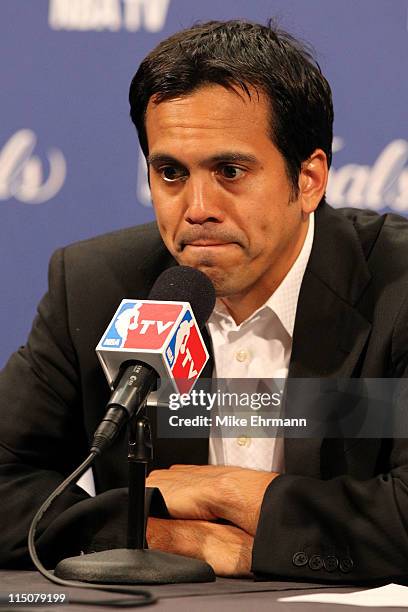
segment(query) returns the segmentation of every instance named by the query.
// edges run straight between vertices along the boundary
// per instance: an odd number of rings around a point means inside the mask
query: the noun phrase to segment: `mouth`
[[[175,241],[176,252],[177,251],[181,253],[186,250],[192,253],[206,253],[228,251],[232,248],[244,247],[237,232],[229,231],[210,232],[206,233],[197,231],[191,231],[191,230],[179,235]]]
[[[205,240],[197,240],[199,241],[195,241],[187,243],[183,246],[187,247],[187,246],[199,248],[218,247],[222,247],[230,245],[235,243],[227,242],[225,242]]]

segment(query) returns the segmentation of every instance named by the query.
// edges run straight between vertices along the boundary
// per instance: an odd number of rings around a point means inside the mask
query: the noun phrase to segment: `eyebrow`
[[[225,151],[216,154],[205,159],[200,162],[200,165],[206,165],[209,163],[225,162],[227,163],[238,162],[259,163],[259,160],[254,155],[250,154],[233,151]],[[147,165],[156,165],[166,163],[178,165],[185,165],[173,156],[167,154],[158,152],[147,157]]]

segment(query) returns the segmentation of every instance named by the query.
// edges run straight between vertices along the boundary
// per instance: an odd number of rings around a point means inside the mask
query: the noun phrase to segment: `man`
[[[134,228],[74,245],[55,254],[50,267],[50,290],[41,303],[27,346],[12,357],[2,376],[1,473],[2,512],[15,519],[1,535],[2,565],[20,567],[27,563],[25,538],[31,517],[43,499],[84,457],[109,395],[93,350],[122,296],[144,299],[160,271],[176,262],[196,267],[209,275],[217,290],[218,303],[208,325],[213,351],[213,372],[219,377],[401,377],[407,369],[407,307],[404,289],[407,283],[408,226],[402,218],[333,211],[324,201],[331,150],[333,113],[329,86],[307,51],[295,39],[271,26],[232,21],[201,24],[165,40],[142,62],[130,89],[131,112],[148,164],[150,185],[160,236],[154,226]],[[251,446],[213,437],[208,440],[155,440],[156,465],[148,484],[160,487],[172,518],[150,518],[146,535],[150,546],[207,560],[219,575],[249,575],[340,582],[399,579],[407,574],[408,445],[402,440],[336,440],[328,439],[251,441]],[[126,513],[126,480],[124,435],[117,445],[98,459],[95,468],[96,498],[91,499],[77,487],[71,487],[44,519],[38,547],[48,565],[69,554],[124,545]]]

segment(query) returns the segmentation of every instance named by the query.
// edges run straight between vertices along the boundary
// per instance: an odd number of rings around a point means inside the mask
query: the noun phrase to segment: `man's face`
[[[180,98],[156,103],[152,99],[147,106],[146,121],[149,155],[148,160],[152,199],[161,235],[168,249],[179,263],[200,269],[212,279],[218,295],[228,299],[245,298],[256,308],[268,298],[289,270],[301,249],[307,230],[308,216],[304,211],[302,196],[294,200],[285,168],[284,159],[269,137],[269,110],[266,96],[254,92],[252,97],[212,84]]]

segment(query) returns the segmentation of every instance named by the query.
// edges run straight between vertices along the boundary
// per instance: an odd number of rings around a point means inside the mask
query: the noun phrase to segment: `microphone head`
[[[210,279],[202,272],[194,268],[187,266],[174,266],[162,272],[155,282],[149,294],[148,299],[160,301],[174,301],[189,302],[191,306],[199,328],[203,327],[214,309],[216,297],[214,287]]]

